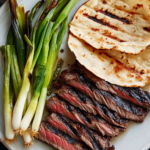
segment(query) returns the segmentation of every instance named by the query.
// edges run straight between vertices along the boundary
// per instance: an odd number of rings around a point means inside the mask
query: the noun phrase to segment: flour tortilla
[[[70,24],[70,32],[74,35],[78,37],[79,39],[83,40],[89,44],[93,47],[97,49],[106,49],[112,51],[114,50],[131,54],[138,54],[144,51],[150,43],[150,22],[148,22],[149,14],[149,4],[148,0],[126,0],[122,1],[114,0],[90,0],[79,8]]]
[[[68,38],[68,44],[70,49],[74,54],[76,58],[80,63],[80,64],[84,66],[93,73],[97,76],[113,84],[116,84],[121,86],[130,87],[143,87],[149,83],[150,83],[150,50],[149,46],[142,54],[136,55],[122,54],[121,52],[111,51],[111,53],[107,50],[98,50],[92,47],[82,40],[78,38],[71,34],[70,34]]]

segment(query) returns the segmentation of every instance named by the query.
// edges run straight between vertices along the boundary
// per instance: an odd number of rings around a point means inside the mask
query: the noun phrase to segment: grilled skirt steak
[[[140,107],[121,98],[109,92],[101,90],[98,90],[93,84],[83,77],[83,75],[76,73],[75,73],[71,70],[66,70],[61,74],[61,78],[64,82],[77,89],[81,92],[91,97],[92,100],[90,101],[95,101],[101,102],[99,103],[106,106],[110,109],[116,112],[122,117],[126,119],[129,119],[138,122],[142,122],[145,118],[148,113],[148,111],[147,110]],[[97,106],[96,110],[98,111],[101,116],[103,114],[99,111],[98,106]],[[71,101],[69,99],[69,102],[75,106],[77,106],[77,103],[76,105]],[[80,109],[84,110],[83,107],[80,106],[82,105],[78,105]],[[83,89],[82,87],[87,87],[88,91]],[[68,100],[67,97],[62,97],[66,100]],[[59,96],[59,92],[56,92],[58,96]],[[64,88],[62,88],[61,91],[63,90],[65,92]],[[109,121],[106,117],[105,119]],[[87,107],[86,111],[88,109]],[[111,123],[115,124],[112,122],[111,122]],[[89,93],[90,90],[90,95]],[[62,96],[62,91],[61,94]],[[61,85],[62,87],[62,84]]]
[[[65,133],[69,135],[73,138],[77,140],[79,140],[80,134],[73,129],[75,128],[71,128],[73,127],[69,124],[68,123],[64,117],[62,117],[62,115],[55,113],[50,114],[47,118],[46,121],[50,123],[49,124],[55,127],[55,128],[60,130]]]
[[[98,102],[96,100],[95,104],[96,102],[96,107],[95,107],[99,115],[106,120],[112,124],[116,125],[117,126],[124,127],[126,129],[128,125],[128,120],[121,118],[115,111],[109,110],[106,106],[102,105]]]
[[[61,89],[57,90],[56,95],[67,101],[76,107],[79,107],[80,109],[93,114],[96,115],[97,113],[96,109],[95,108],[95,103],[90,98],[83,94],[77,91],[76,91],[70,87],[66,86],[63,86]]]
[[[38,137],[38,139],[52,146],[58,150],[88,150],[91,148],[89,148],[85,145],[74,139],[68,135],[61,132],[47,123],[43,122],[42,122],[40,126]]]
[[[71,70],[75,70],[82,74],[85,78],[93,82],[98,89],[110,92],[111,93],[118,96],[119,97],[125,99],[130,102],[140,106],[146,108],[150,109],[150,93],[146,91],[144,91],[140,88],[123,87],[116,85],[110,83],[104,80],[99,78],[89,71],[84,67],[78,63],[77,63],[73,66],[72,66]]]
[[[84,94],[92,98],[94,98],[93,91],[92,93],[91,87],[92,85],[87,80],[86,81],[82,75],[80,75],[77,73],[73,71],[73,72],[69,70],[64,70],[66,71],[63,71],[59,77],[59,80],[54,83],[54,87],[58,89],[59,88],[65,84],[63,83],[67,84],[76,89],[79,91],[80,91]]]
[[[53,97],[49,99],[46,103],[47,108],[50,112],[54,112],[60,114],[65,117],[69,118],[74,121],[77,122],[79,122],[86,125],[86,124],[90,124],[90,120],[78,109],[77,110],[74,106],[70,105],[66,102],[61,100],[57,97]]]
[[[61,89],[56,92],[56,94],[60,97],[64,99],[62,100],[68,101],[68,102],[76,107],[78,107],[82,110],[93,114],[96,115],[98,111],[98,114],[101,116],[106,120],[107,120],[111,123],[117,125],[119,125],[115,123],[117,122],[114,122],[114,120],[118,119],[114,116],[118,116],[116,115],[118,114],[114,115],[116,113],[109,110],[109,109],[104,106],[101,106],[99,103],[95,102],[85,95],[70,88],[71,87],[63,86]],[[96,113],[95,113],[92,111],[89,110],[94,110]],[[92,108],[94,109],[89,109]],[[107,116],[106,114],[107,112]]]
[[[94,89],[93,92],[96,100],[100,102],[100,104],[105,105],[110,109],[116,111],[121,117],[132,120],[138,122],[142,122],[144,120],[148,113],[149,112],[145,109],[127,101],[117,96],[106,91],[98,90],[99,89]]]
[[[89,120],[90,118],[91,125],[92,123],[93,129],[94,129],[98,131],[104,136],[105,136],[105,135],[114,137],[118,135],[121,131],[125,131],[125,128],[115,126],[111,124],[110,124],[106,121],[97,115],[96,116],[88,113],[85,113],[85,115],[86,115]]]
[[[103,137],[95,132],[80,124],[74,122],[58,114],[52,113],[47,119],[47,120],[50,124],[51,125],[65,133],[71,136],[71,137],[79,140],[82,141],[88,145],[91,149],[96,150],[102,149],[105,150],[107,149],[108,150],[113,147],[110,147],[110,138]]]
[[[91,120],[86,116],[88,115],[84,112],[78,109],[64,101],[61,100],[57,97],[52,97],[47,101],[46,105],[49,111],[50,110],[52,112],[58,113],[76,122],[78,122],[89,127],[90,128],[95,129],[96,126],[92,124],[91,125]],[[114,124],[124,128],[126,128],[128,124],[128,120],[123,119],[118,116],[116,112],[115,114],[113,111],[106,110],[106,107],[101,105],[98,105],[102,107],[101,109],[102,109],[101,115],[105,118],[107,119]],[[100,132],[102,132],[99,129],[97,130]],[[100,124],[102,122],[99,122],[99,126]],[[102,125],[105,124],[104,122]],[[101,111],[100,109],[99,111]],[[102,129],[101,127],[100,129]]]

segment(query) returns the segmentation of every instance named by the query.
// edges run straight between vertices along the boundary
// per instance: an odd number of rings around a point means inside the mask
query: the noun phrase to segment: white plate
[[[122,133],[116,138],[112,141],[112,144],[116,145],[115,146],[116,150],[148,150],[149,147],[150,149],[150,114],[149,114],[143,123],[138,124],[136,123],[131,122],[126,132]],[[8,2],[7,1],[0,9],[0,46],[6,44],[6,39],[7,35],[10,25],[10,15]],[[3,110],[3,99],[2,95],[3,85],[3,74],[4,66],[2,57],[0,52],[0,140],[4,140],[4,120],[3,115],[4,117]],[[74,56],[71,53],[68,48],[67,43],[67,39],[68,33],[67,33],[63,41],[61,48],[65,50],[64,54],[59,54],[59,56],[65,59],[65,64],[64,68],[68,66],[68,64],[72,64],[75,60]],[[46,144],[37,140],[34,140],[33,145],[29,150],[52,150],[53,148]],[[16,141],[16,142],[11,145],[6,145],[8,144],[4,143],[9,149],[14,150],[25,150],[24,146],[23,145],[23,141],[22,137],[19,136]],[[22,4],[26,7],[25,8],[26,11],[31,9],[38,0],[18,0],[18,5]],[[74,7],[69,16],[69,20],[70,22],[72,18],[79,6],[85,2],[87,1],[85,0],[80,0],[76,6]],[[150,89],[148,86],[147,89]]]

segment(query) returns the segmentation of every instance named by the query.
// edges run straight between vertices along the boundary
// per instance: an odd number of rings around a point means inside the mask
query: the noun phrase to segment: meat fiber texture
[[[109,109],[116,111],[121,117],[131,120],[138,122],[142,122],[144,120],[148,113],[148,111],[131,103],[124,100],[123,99],[113,95],[114,94],[111,94],[105,91],[98,90],[94,90],[93,92],[95,96],[95,99],[100,102],[100,104],[106,105]]]
[[[110,138],[108,137],[103,137],[99,134],[94,131],[93,131],[89,129],[85,126],[78,123],[76,123],[66,118],[61,115],[53,113],[47,118],[47,120],[49,123],[49,124],[53,126],[59,130],[71,136],[71,137],[80,141],[82,141],[92,149],[94,150],[98,150],[100,149],[104,150],[108,149],[109,150],[110,146]]]
[[[53,127],[47,123],[43,122],[44,123],[41,123],[38,136],[38,139],[42,141],[47,143],[47,144],[51,145],[58,150],[89,150],[89,148],[85,145],[84,144],[77,141],[71,137],[66,134],[65,134]]]
[[[88,114],[89,113],[83,113],[85,112],[78,109],[66,102],[56,97],[53,97],[49,99],[46,104],[47,107],[50,112],[54,112],[62,115],[76,122],[78,122],[84,125],[90,127],[88,128],[94,129],[100,132],[101,134],[101,130],[99,130],[98,126],[95,126],[96,123],[93,122],[96,121],[97,118],[101,118],[96,116],[91,119],[92,118],[90,114],[90,118]],[[99,110],[103,118],[107,119],[107,121],[108,121],[115,125],[123,128],[126,129],[128,125],[128,120],[120,118],[121,117],[117,115],[117,113],[112,112],[108,110],[105,106],[100,106],[102,105],[98,106],[102,110]],[[103,123],[101,126],[101,122],[97,121],[98,125],[102,128],[99,129],[103,129],[102,125],[103,126],[106,123],[102,121]],[[108,129],[106,128],[107,129],[103,128],[105,129],[103,132]],[[108,128],[110,127],[108,126],[107,126]],[[112,129],[111,127],[110,129]]]
[[[79,92],[76,90],[75,90],[68,86],[64,86],[62,87],[58,90],[55,92],[57,96],[58,96],[67,101],[76,107],[79,107],[80,109],[93,114],[96,115],[97,113],[97,111],[95,109],[95,103],[88,97],[80,92]]]
[[[135,121],[140,122],[142,122],[145,118],[148,113],[148,111],[147,110],[137,106],[124,100],[123,99],[108,92],[100,90],[94,88],[93,91],[94,98],[101,104],[106,106],[112,110],[117,112],[121,117]],[[56,94],[60,97],[67,101],[76,107],[79,107],[80,109],[93,114],[97,114],[96,109],[97,111],[97,108],[95,104],[90,98],[83,94],[74,90],[70,87],[66,86],[63,86],[61,89],[57,90]]]
[[[60,76],[61,80],[62,80],[69,85],[73,87],[77,90],[85,94],[91,97],[91,99],[90,101],[94,102],[97,106],[95,108],[100,115],[102,115],[102,110],[100,104],[107,106],[110,109],[118,113],[121,117],[132,120],[137,122],[141,122],[144,120],[148,113],[147,109],[145,109],[127,101],[113,94],[112,93],[113,89],[111,89],[111,85],[108,91],[100,90],[103,89],[107,89],[108,84],[105,83],[105,81],[102,82],[104,87],[103,88],[100,85],[98,86],[102,88],[100,89],[97,89],[96,83],[101,79],[99,79],[95,84],[94,82],[90,82],[88,78],[87,79],[88,73],[88,71],[83,72],[85,73],[81,73],[80,70],[74,69],[77,67],[73,66],[70,70],[65,70]],[[68,88],[62,84],[61,82],[60,87],[63,86],[60,90],[57,90],[56,94],[66,100],[70,103],[77,107],[78,107],[83,110],[85,110],[81,107],[85,105],[82,105],[81,99],[79,95],[69,88]],[[140,92],[146,95],[146,92],[142,91]],[[128,91],[132,90],[131,91],[133,94],[133,89],[129,89]],[[90,105],[94,107],[92,104],[88,104],[88,106]],[[143,104],[144,107],[148,106],[147,104],[146,106]],[[84,98],[85,99],[87,99],[85,95]],[[86,104],[87,104],[87,102],[83,102]],[[83,96],[82,95],[82,99],[83,101]],[[80,105],[77,104],[80,102]],[[125,90],[122,91],[122,92],[123,93]],[[141,98],[142,100],[142,96],[141,94]],[[140,97],[140,94],[136,94],[139,95]],[[139,102],[138,100],[135,101]],[[95,77],[94,75],[93,79]],[[137,97],[135,96],[134,96],[135,98]],[[87,107],[86,107],[87,109],[89,108]],[[78,67],[81,68],[83,67]],[[111,92],[106,92],[109,91]],[[72,96],[72,100],[71,98]]]

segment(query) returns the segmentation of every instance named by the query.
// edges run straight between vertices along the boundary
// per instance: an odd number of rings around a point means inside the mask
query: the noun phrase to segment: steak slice
[[[103,137],[95,132],[80,124],[74,122],[58,114],[56,114],[52,113],[47,119],[47,120],[50,124],[51,125],[58,129],[74,138],[84,142],[87,145],[92,149],[95,150],[103,149],[104,150],[111,148],[110,145],[110,139],[105,137]]]
[[[83,94],[77,91],[76,91],[70,87],[66,86],[63,86],[62,88],[56,91],[56,95],[67,101],[76,107],[78,107],[82,110],[93,114],[96,115],[97,113],[96,109],[95,108],[95,104],[90,98]]]
[[[74,139],[68,135],[61,132],[57,129],[48,124],[49,123],[42,122],[40,126],[38,137],[38,139],[52,146],[58,150],[89,150],[89,148],[87,148],[87,146]]]
[[[121,131],[125,131],[125,128],[118,127],[108,123],[108,122],[103,119],[97,115],[96,116],[91,114],[86,113],[85,115],[86,115],[89,120],[90,118],[90,121],[93,127],[93,129],[95,129],[100,132],[103,136],[107,135],[108,136],[114,137],[118,135]]]
[[[63,83],[67,84],[76,89],[79,91],[82,91],[82,93],[92,98],[94,98],[93,91],[92,93],[91,87],[91,83],[89,81],[85,80],[83,76],[78,74],[79,73],[74,72],[71,68],[71,70],[67,70],[63,71],[59,77],[58,81],[55,82],[54,85],[55,88],[59,88],[65,84]]]
[[[96,107],[95,107],[99,115],[106,120],[112,124],[118,126],[122,127],[126,129],[128,125],[128,120],[125,119],[120,117],[115,111],[109,110],[106,106],[102,105],[97,101],[95,101],[96,105]]]
[[[112,150],[112,147],[110,147],[110,138],[103,137],[95,132],[96,131],[91,130],[85,126],[84,126],[80,124],[76,124],[73,122],[69,120],[68,119],[68,123],[71,124],[74,129],[80,133],[80,135],[84,135],[83,139],[84,138],[87,138],[87,141],[91,141],[92,145],[93,145],[93,149],[99,149],[101,147],[102,150],[109,150],[111,148]],[[96,137],[98,138],[95,138]]]
[[[73,129],[75,128],[71,128],[73,127],[69,124],[68,123],[64,118],[64,116],[63,118],[60,114],[54,113],[50,114],[46,119],[47,122],[49,122],[49,124],[53,126],[57,129],[58,129],[67,134],[73,138],[77,140],[79,140],[79,138],[81,135],[77,132]]]
[[[94,89],[93,92],[96,100],[100,102],[100,104],[105,105],[110,109],[113,110],[118,113],[121,117],[132,120],[138,122],[142,122],[145,118],[147,116],[148,112],[147,110],[134,104],[122,99],[122,98],[119,97],[106,91],[98,90],[99,89]]]
[[[90,120],[78,109],[77,110],[74,106],[70,105],[66,102],[61,100],[57,97],[53,97],[49,99],[46,103],[46,105],[49,111],[57,113],[62,115],[63,116],[68,118],[76,122],[79,122],[83,124],[90,124]]]
[[[77,63],[70,69],[72,70],[76,68],[76,72],[77,71],[82,74],[85,78],[93,82],[98,89],[110,92],[111,93],[118,96],[119,97],[125,99],[130,102],[140,106],[146,108],[150,109],[150,93],[146,91],[144,91],[140,88],[123,87],[116,85],[110,83],[104,80],[99,78],[89,71],[84,67],[78,63]]]
[[[101,122],[98,122],[97,127],[94,122],[94,124],[92,124],[92,121],[87,117],[88,113],[86,114],[82,111],[78,109],[64,101],[63,101],[56,97],[52,97],[47,101],[46,105],[49,111],[54,112],[63,115],[63,116],[68,118],[76,122],[78,122],[89,127],[90,128],[98,131],[103,134],[105,133],[106,135],[109,134],[113,134],[114,136],[114,132],[109,132],[114,128],[110,128],[109,124],[108,126],[107,124],[107,128],[105,128],[103,126],[108,123],[104,122],[103,124],[103,118]],[[123,119],[118,116],[117,115],[116,113],[112,114],[108,109],[105,116],[105,109],[102,113],[103,117],[106,116],[105,118],[108,119],[110,119],[110,123],[111,121],[112,123],[112,119],[114,119],[116,120],[113,120],[113,123],[124,128],[126,128],[128,124],[128,120]],[[112,118],[110,117],[114,117]],[[104,130],[102,129],[104,128]],[[117,132],[116,134],[118,134]]]

